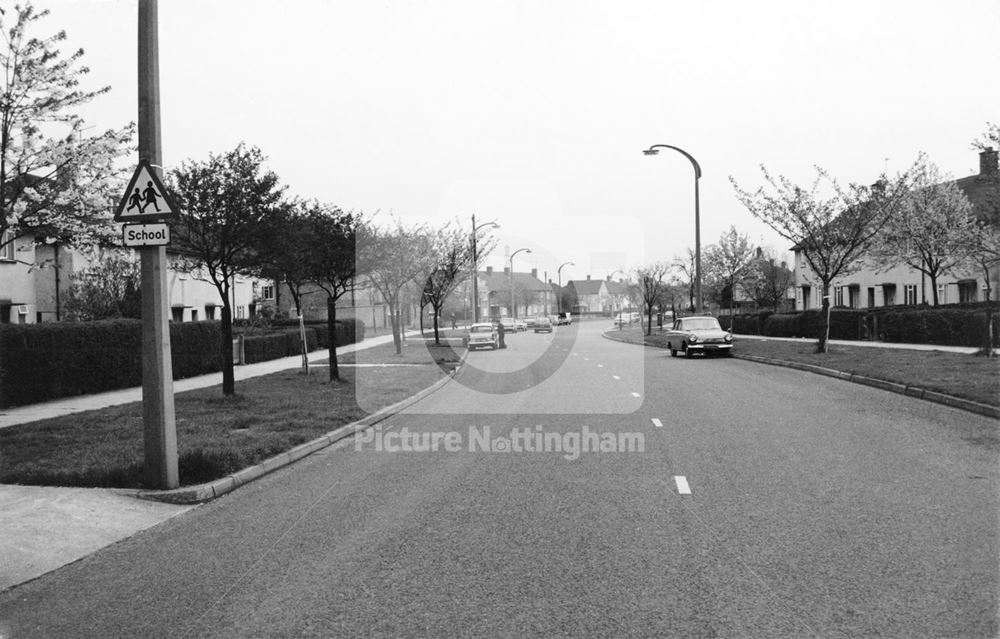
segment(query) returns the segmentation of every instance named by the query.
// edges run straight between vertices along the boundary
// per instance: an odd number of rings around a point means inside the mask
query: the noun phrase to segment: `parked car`
[[[631,312],[627,313],[620,313],[614,320],[614,326],[620,326],[627,324],[638,323],[640,320],[640,314],[637,312]]]
[[[478,323],[471,326],[469,330],[469,334],[466,338],[466,346],[470,351],[479,348],[486,347],[490,347],[495,350],[499,345],[499,336],[496,327],[491,323]]]
[[[499,319],[499,323],[503,326],[506,333],[511,333],[516,332],[517,328],[515,319],[511,317],[504,317]]]
[[[572,317],[570,312],[566,312],[562,313],[558,313],[556,325],[568,325],[572,323]]]
[[[706,355],[717,353],[728,356],[732,354],[733,338],[732,333],[722,329],[717,319],[709,316],[693,316],[676,319],[671,330],[665,332],[666,344],[672,356],[676,357],[678,351],[684,352],[685,356],[690,357],[695,353],[700,352]]]
[[[515,324],[516,330],[520,332],[524,332],[527,331],[527,325],[525,320],[518,318],[514,320]]]
[[[542,317],[535,318],[533,330],[536,333],[546,332],[551,333],[553,332],[553,325],[549,318],[544,316]]]
[[[524,321],[527,329],[533,329],[537,318],[533,317],[528,317],[524,319]]]

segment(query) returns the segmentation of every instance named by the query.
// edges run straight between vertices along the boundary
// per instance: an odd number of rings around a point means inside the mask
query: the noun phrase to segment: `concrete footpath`
[[[138,499],[139,490],[24,486],[0,484],[0,592],[35,578],[191,509],[195,505],[178,505]],[[141,387],[91,395],[68,398],[35,405],[0,410],[0,428],[58,416],[141,400]],[[236,381],[302,366],[301,355],[234,368]],[[174,393],[221,384],[221,372],[174,382]],[[393,339],[389,334],[368,338],[359,343],[338,348],[339,355],[389,342]],[[326,359],[325,350],[310,352],[310,360]]]

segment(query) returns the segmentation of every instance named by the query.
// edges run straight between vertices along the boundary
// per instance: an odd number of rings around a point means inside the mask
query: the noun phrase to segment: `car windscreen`
[[[683,320],[683,330],[722,330],[717,320],[713,318],[707,318],[705,319],[701,319]]]
[[[493,329],[489,326],[474,326],[471,328],[471,332],[476,333],[491,333]]]

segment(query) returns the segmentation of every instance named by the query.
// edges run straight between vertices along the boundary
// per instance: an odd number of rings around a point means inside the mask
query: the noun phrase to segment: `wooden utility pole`
[[[179,485],[178,464],[168,311],[167,262],[165,246],[143,246],[139,249],[141,258],[142,313],[144,457],[144,483],[149,488],[171,489]],[[146,160],[162,179],[161,143],[159,109],[158,30],[157,0],[138,0],[138,145],[140,161]]]

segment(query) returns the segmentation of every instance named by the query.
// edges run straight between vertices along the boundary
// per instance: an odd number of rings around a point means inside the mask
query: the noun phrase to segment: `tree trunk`
[[[646,334],[651,336],[652,320],[652,305],[647,305],[647,330]]]
[[[930,280],[932,292],[932,296],[933,306],[936,307],[939,305],[939,301],[937,287],[937,273],[933,274],[929,274],[928,276]]]
[[[232,311],[227,294],[223,298],[222,315],[221,319],[222,341],[221,355],[222,359],[223,387],[223,396],[231,396],[235,394],[233,353],[233,338]]]
[[[397,309],[397,302],[389,303],[389,307],[392,329],[393,341],[397,355],[402,355],[402,344],[400,332],[400,320],[399,313]]]
[[[328,348],[329,354],[329,381],[340,381],[339,368],[337,360],[336,345],[336,300],[332,297],[328,297],[327,302],[327,325],[329,340],[329,344]]]
[[[435,345],[440,345],[439,332],[439,325],[440,313],[441,309],[433,306],[434,310],[434,322],[433,324]]]
[[[830,283],[824,282],[822,286],[823,296],[819,337],[816,350],[817,353],[828,353],[827,346],[829,338],[829,327],[831,306],[829,296]]]

